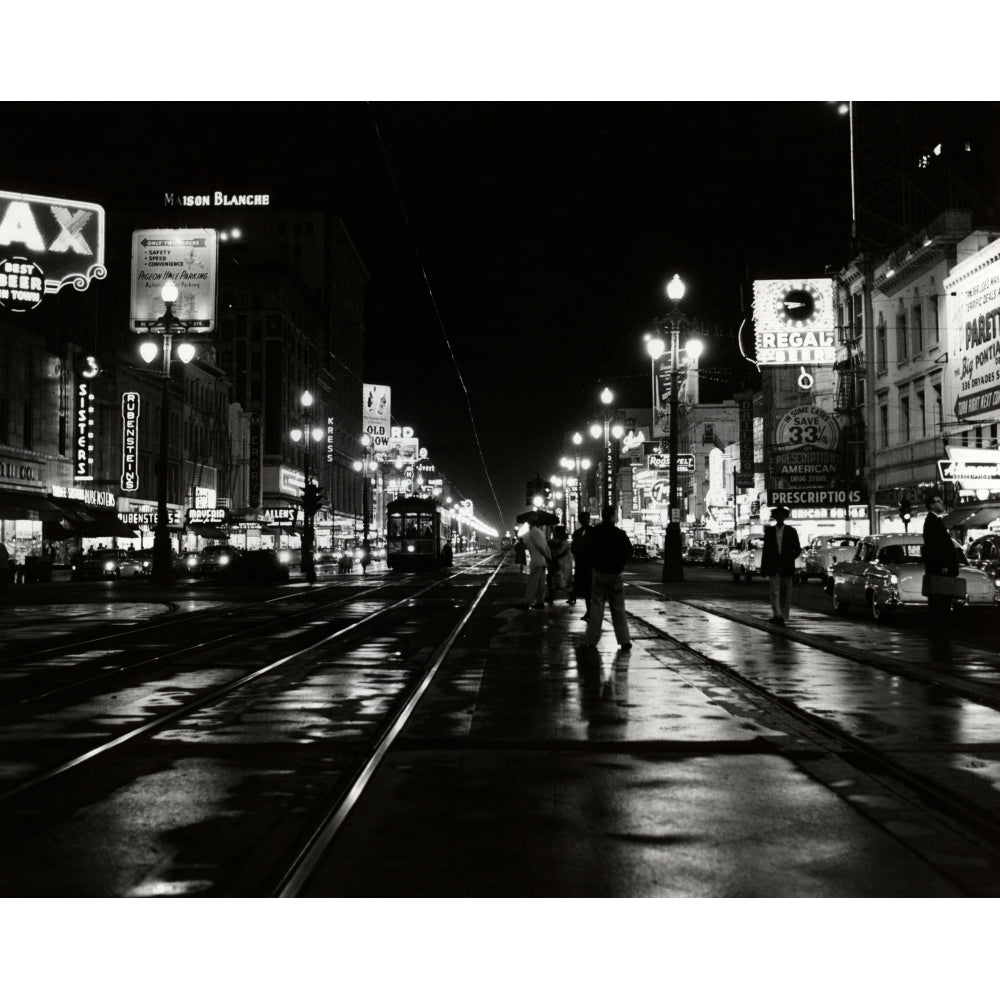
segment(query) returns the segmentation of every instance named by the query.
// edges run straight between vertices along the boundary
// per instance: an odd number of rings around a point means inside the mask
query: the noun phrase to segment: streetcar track
[[[0,802],[5,802],[98,758],[119,747],[172,724],[227,696],[242,687],[305,655],[403,607],[412,606],[413,601],[427,593],[449,582],[453,576],[438,580],[407,594],[398,601],[377,610],[267,664],[194,698],[154,719],[108,740],[5,791],[0,793]]]
[[[385,756],[391,748],[434,678],[439,668],[504,565],[502,558],[471,602],[460,620],[434,652],[406,696],[382,725],[379,733],[369,742],[367,750],[349,783],[337,793],[299,851],[277,880],[272,896],[281,897],[296,896],[306,884],[361,797]]]

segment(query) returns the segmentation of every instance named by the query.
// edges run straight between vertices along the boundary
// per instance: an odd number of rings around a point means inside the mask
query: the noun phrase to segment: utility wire
[[[424,264],[396,177],[374,110],[368,101],[372,116],[373,124],[400,207],[434,312],[436,319],[455,369],[465,398],[474,437],[484,473],[495,503],[499,517],[499,524],[501,528],[505,521],[495,489],[487,467],[468,391],[437,305],[436,299]]]

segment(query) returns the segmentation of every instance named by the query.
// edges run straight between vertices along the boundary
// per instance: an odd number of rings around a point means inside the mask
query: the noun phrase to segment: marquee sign
[[[191,508],[187,509],[187,523],[189,526],[200,525],[221,525],[226,523],[229,511],[225,508],[215,508]]]
[[[138,425],[140,410],[140,395],[136,392],[125,392],[122,397],[122,426],[123,430],[122,453],[122,472],[120,484],[122,492],[133,492],[138,490],[139,483],[138,468]]]
[[[762,280],[754,282],[753,311],[757,365],[834,364],[836,349],[836,325],[833,307],[833,280],[828,278],[787,280]]]
[[[859,504],[867,502],[867,491],[865,487],[860,486],[826,488],[822,489],[769,489],[767,493],[768,505],[772,507],[780,504],[790,507],[798,506],[821,507],[843,507],[849,504]]]
[[[159,325],[166,308],[161,293],[168,280],[177,286],[178,295],[172,310],[176,324],[196,333],[209,333],[215,328],[216,312],[216,285],[218,254],[218,233],[213,229],[152,229],[132,231],[132,270],[131,330],[141,333]]]
[[[0,191],[0,305],[14,312],[23,312],[38,306],[46,295],[59,293],[60,289],[71,284],[76,291],[86,291],[92,279],[103,279],[108,274],[104,263],[105,243],[105,217],[103,207],[97,204]]]
[[[942,481],[955,483],[966,489],[998,491],[1000,487],[1000,452],[995,449],[978,449],[947,446],[948,459],[938,461],[939,474]]]

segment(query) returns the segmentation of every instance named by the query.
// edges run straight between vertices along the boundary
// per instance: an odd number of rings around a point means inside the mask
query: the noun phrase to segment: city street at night
[[[982,60],[939,61],[947,11],[863,7],[679,9],[387,4],[132,10],[99,2],[83,10],[13,8],[0,29],[5,98],[0,163],[0,937],[10,995],[296,1000],[339,994],[646,1000],[659,995],[770,1000],[937,1000],[988,995],[993,910],[1000,895],[1000,112]],[[878,78],[902,53],[911,73]]]

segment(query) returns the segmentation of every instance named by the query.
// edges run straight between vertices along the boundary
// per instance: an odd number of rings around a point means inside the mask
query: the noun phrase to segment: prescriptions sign
[[[217,232],[213,229],[155,229],[134,231],[132,243],[132,277],[131,330],[142,333],[158,325],[166,309],[161,294],[166,282],[173,282],[179,291],[172,310],[175,322],[193,332],[209,333],[215,328],[217,295],[216,288],[218,253]]]
[[[992,243],[954,269],[944,283],[947,293],[948,313],[947,328],[949,332],[948,356],[957,390],[954,412],[960,421],[993,422],[1000,420],[1000,239]]]
[[[0,191],[0,306],[14,312],[25,312],[40,305],[45,295],[54,294],[69,283],[78,291],[86,291],[92,279],[102,279],[108,274],[104,263],[105,243],[105,214],[101,205],[5,191]]]
[[[833,281],[828,278],[784,280],[760,280],[754,282],[753,309],[757,365],[773,365],[834,364],[836,348],[836,327],[833,305]]]

